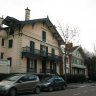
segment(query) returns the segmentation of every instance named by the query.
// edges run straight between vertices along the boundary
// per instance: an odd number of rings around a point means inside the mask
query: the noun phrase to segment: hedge
[[[67,79],[67,83],[82,83],[86,81],[86,79],[85,75],[76,75],[68,74],[66,75]],[[61,75],[61,77],[65,79],[65,75]]]

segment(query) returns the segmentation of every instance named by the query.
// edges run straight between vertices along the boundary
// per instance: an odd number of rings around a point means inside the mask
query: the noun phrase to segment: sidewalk
[[[71,83],[67,85],[67,88],[70,89],[74,89],[80,87],[78,86],[82,86],[89,83],[84,82],[86,83]]]
[[[69,89],[73,89],[78,88],[81,86],[89,85],[92,86],[96,86],[96,82],[91,82],[93,83],[84,82],[86,83],[71,83],[67,85],[68,90]]]

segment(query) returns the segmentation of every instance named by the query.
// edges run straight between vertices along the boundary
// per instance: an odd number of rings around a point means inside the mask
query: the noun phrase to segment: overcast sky
[[[54,25],[57,25],[57,21],[61,21],[62,20],[65,25],[68,25],[74,27],[78,27],[79,29],[79,39],[80,37],[79,43],[82,47],[87,49],[88,51],[92,51],[93,49],[94,43],[96,46],[96,0],[0,0],[0,16],[1,18],[3,14],[4,19],[6,16],[10,16],[20,20],[24,20],[25,18],[25,10],[27,6],[31,11],[31,15],[30,19],[40,18],[44,18],[48,15],[50,19]]]

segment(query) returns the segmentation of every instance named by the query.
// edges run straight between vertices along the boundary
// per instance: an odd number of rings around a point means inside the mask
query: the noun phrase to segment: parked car
[[[40,81],[38,76],[30,74],[16,74],[0,82],[0,94],[11,96],[15,96],[20,93],[30,92],[34,92],[38,94],[40,93],[40,84],[39,86]]]
[[[31,73],[38,76],[40,80],[41,81],[46,80],[44,79],[48,78],[55,76],[58,76],[56,74],[46,73]]]
[[[56,89],[66,89],[67,85],[62,77],[57,76],[53,76],[48,78],[46,78],[43,82],[42,80],[41,86],[41,90],[45,90],[52,91]]]

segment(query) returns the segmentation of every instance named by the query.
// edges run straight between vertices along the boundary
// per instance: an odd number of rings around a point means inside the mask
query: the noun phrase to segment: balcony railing
[[[57,60],[61,61],[62,59],[62,57],[51,53],[46,52],[46,51],[35,49],[33,49],[29,47],[23,47],[22,50],[22,56],[23,58],[26,57],[24,58],[29,57],[36,57],[34,56],[42,57],[46,57],[48,59],[53,60]]]

